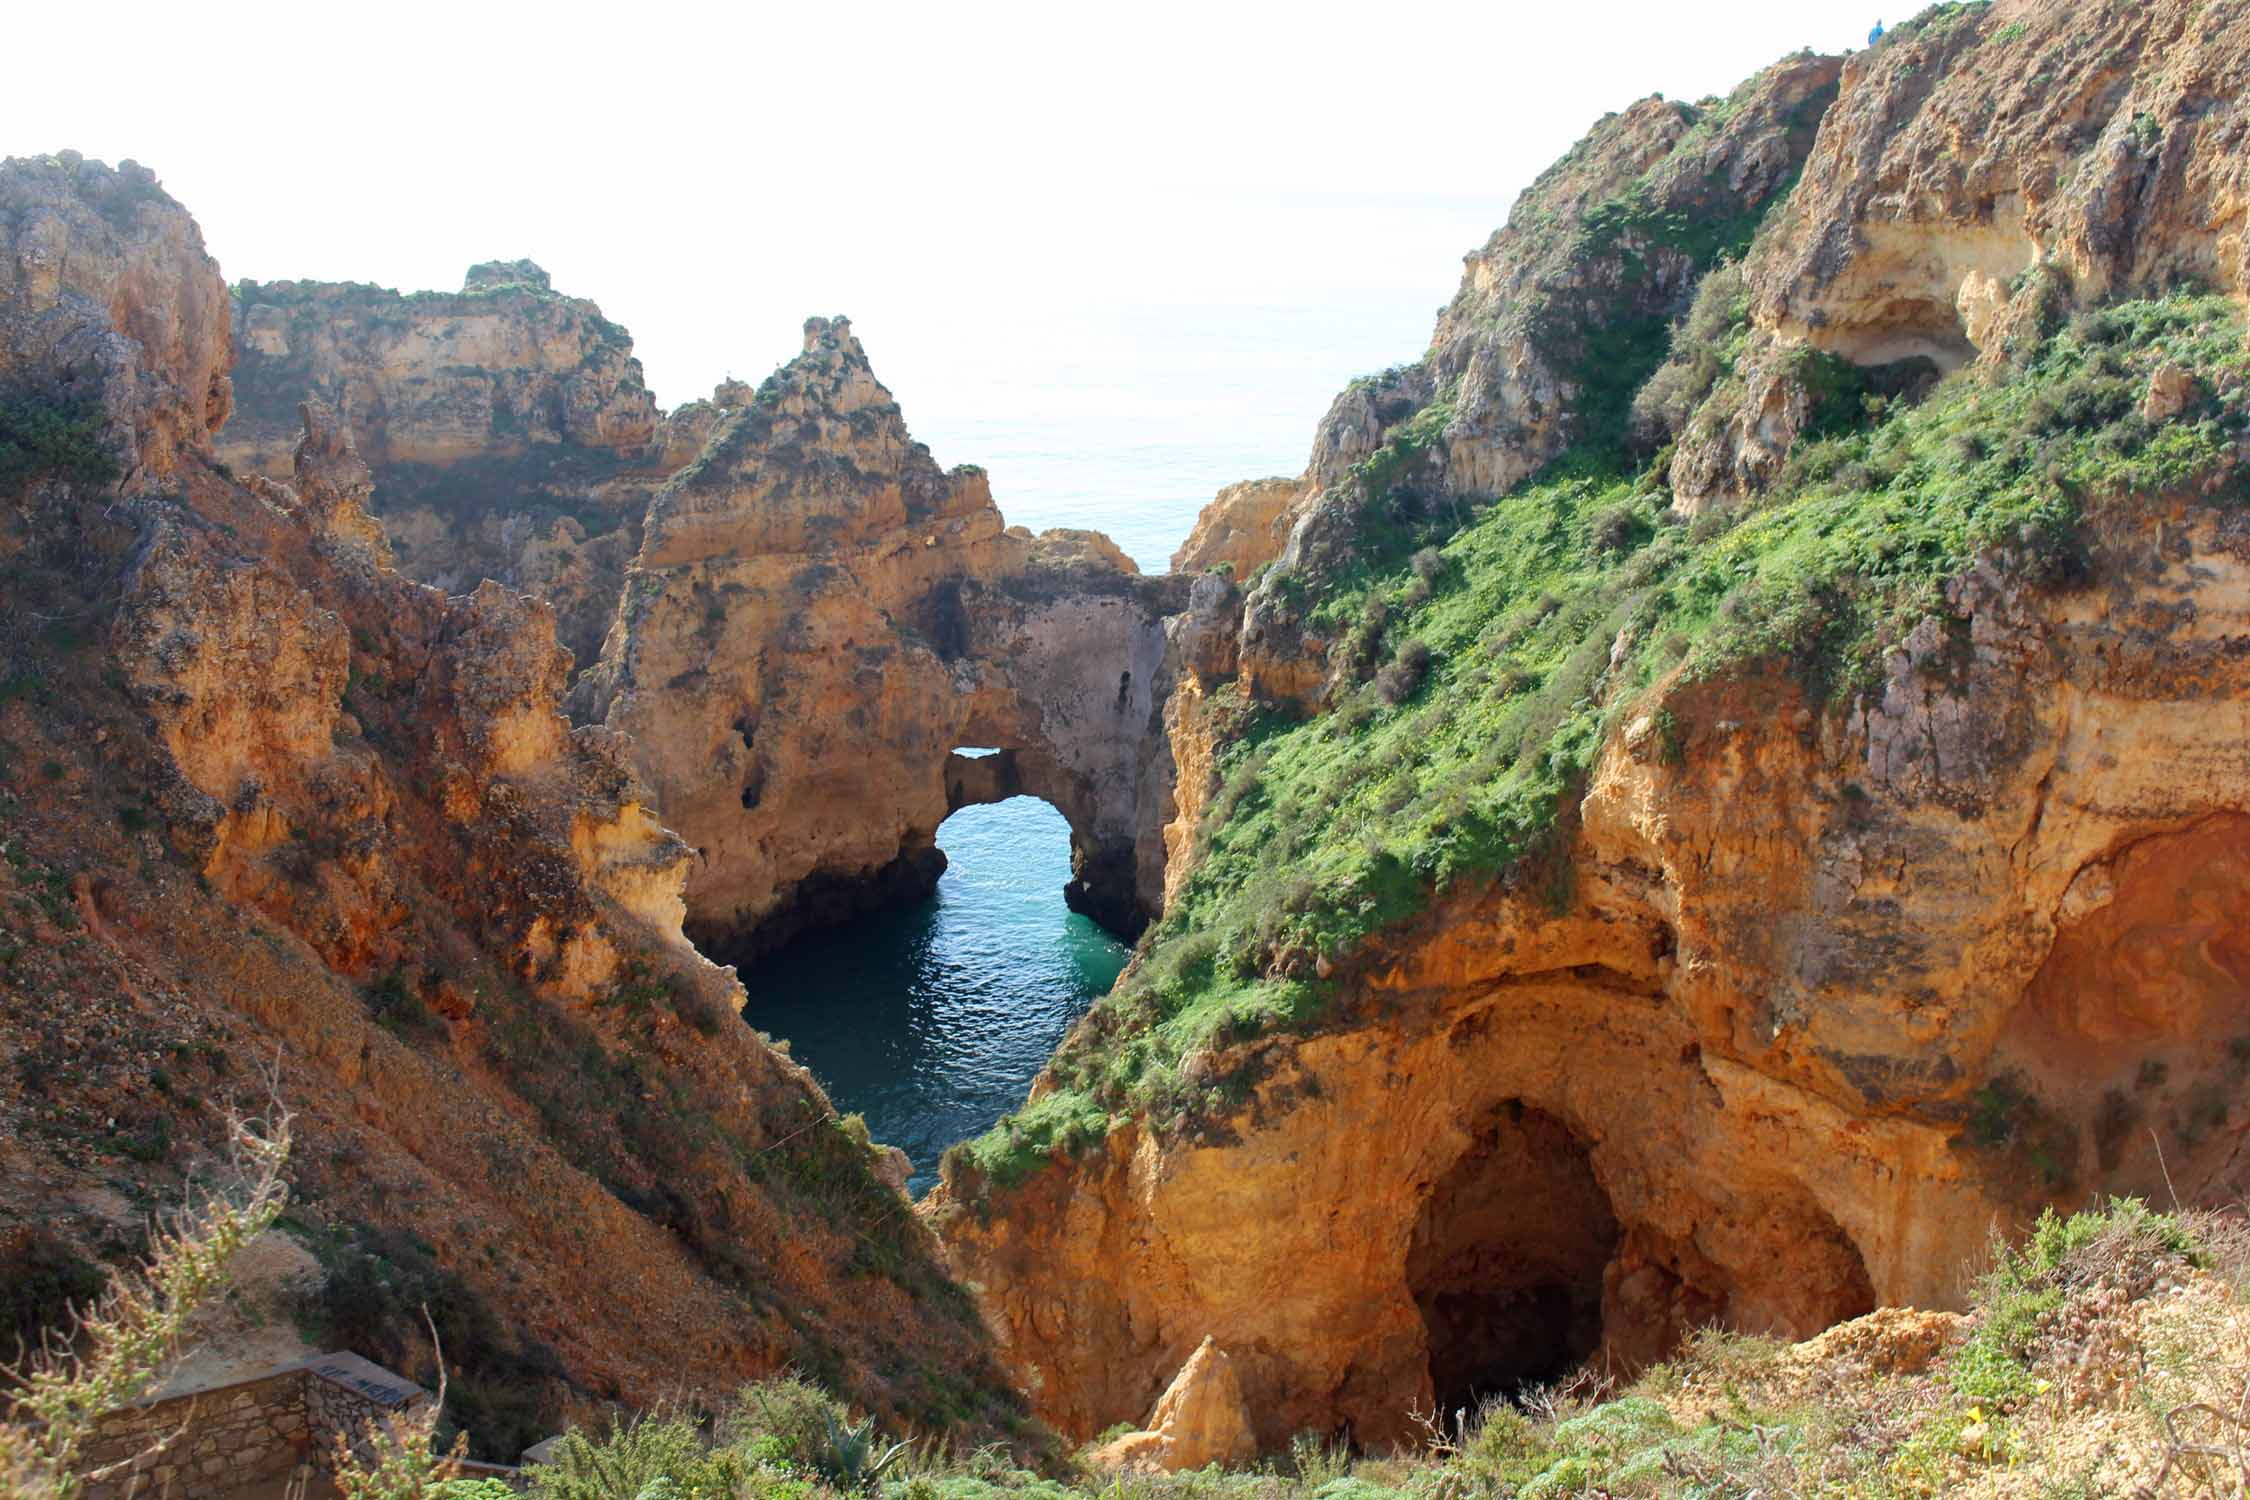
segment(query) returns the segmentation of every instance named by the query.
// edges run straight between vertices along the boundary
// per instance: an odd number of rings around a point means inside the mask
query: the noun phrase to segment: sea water
[[[1427,342],[1435,308],[1453,289],[1460,253],[1484,240],[1500,210],[1489,200],[1387,200],[1339,210],[1332,199],[1297,216],[1356,237],[1322,255],[1274,253],[1254,285],[1134,287],[1010,299],[964,295],[854,317],[874,365],[940,464],[981,463],[1010,524],[1104,530],[1146,571],[1162,571],[1217,488],[1234,480],[1300,473],[1325,406],[1350,377],[1416,357]],[[843,1111],[863,1114],[874,1137],[909,1153],[917,1193],[933,1182],[939,1154],[1021,1105],[1027,1085],[1072,1023],[1113,983],[1129,951],[1061,901],[1069,873],[1068,826],[1047,803],[1023,797],[955,813],[936,835],[950,865],[928,902],[806,937],[746,972],[748,1023],[790,1044]],[[1228,232],[1251,232],[1238,207]]]

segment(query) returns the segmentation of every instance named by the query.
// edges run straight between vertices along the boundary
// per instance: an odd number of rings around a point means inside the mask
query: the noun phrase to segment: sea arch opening
[[[1129,954],[1127,946],[1062,900],[1074,867],[1074,833],[1068,817],[1050,800],[1023,789],[1021,758],[1005,750],[963,750],[948,759],[949,814],[934,834],[945,868],[926,899],[872,912],[850,923],[804,934],[745,973],[750,1024],[781,1040],[820,1080],[841,1112],[863,1114],[874,1138],[903,1149],[914,1166],[909,1188],[918,1194],[933,1182],[943,1148],[980,1133],[1013,1108],[1078,1017],[1111,986]],[[963,797],[952,796],[961,762]]]
[[[1149,921],[1136,892],[1136,852],[1129,838],[1101,837],[1097,794],[1049,750],[1035,746],[960,747],[948,753],[943,773],[949,824],[965,810],[1028,796],[1047,803],[1062,817],[1068,829],[1069,871],[1061,892],[1066,909],[1089,919],[1124,941],[1136,939]]]

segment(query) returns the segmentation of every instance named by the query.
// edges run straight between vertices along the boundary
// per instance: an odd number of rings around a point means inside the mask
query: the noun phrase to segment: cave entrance
[[[1587,1143],[1558,1118],[1511,1100],[1492,1115],[1454,1166],[1433,1185],[1413,1234],[1407,1264],[1409,1284],[1426,1328],[1431,1382],[1440,1413],[1472,1412],[1488,1398],[1514,1399],[1527,1389],[1564,1377],[1600,1348],[1603,1274],[1621,1235],[1611,1204],[1593,1173]]]

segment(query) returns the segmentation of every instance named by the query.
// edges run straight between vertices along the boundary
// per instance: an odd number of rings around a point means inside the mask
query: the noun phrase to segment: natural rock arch
[[[807,926],[927,892],[945,867],[935,830],[965,797],[992,801],[1001,775],[1062,811],[1072,834],[1071,906],[1130,938],[1161,908],[1167,824],[1176,814],[1164,709],[1175,668],[1168,621],[1187,605],[1188,579],[1143,577],[1113,543],[1095,533],[1006,528],[980,469],[941,470],[907,429],[845,320],[812,319],[803,352],[716,426],[702,454],[657,494],[604,651],[579,688],[578,713],[623,732],[668,821],[698,852],[687,893],[690,936],[721,961],[744,961]],[[965,744],[1003,747],[1006,760],[978,771],[952,752]]]

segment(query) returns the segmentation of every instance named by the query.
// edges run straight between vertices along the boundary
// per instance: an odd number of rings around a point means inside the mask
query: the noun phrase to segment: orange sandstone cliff
[[[554,606],[559,636],[581,667],[591,662],[610,619],[652,490],[694,455],[725,403],[747,394],[733,384],[667,415],[657,410],[625,330],[606,319],[592,302],[555,293],[547,273],[529,260],[471,266],[461,292],[400,293],[356,283],[240,282],[230,293],[236,353],[234,418],[213,440],[218,458],[239,473],[290,478],[299,403],[314,399],[336,409],[375,480],[369,506],[391,539],[398,568],[409,577],[460,594],[488,577]]]
[[[1266,1446],[1309,1428],[1375,1442],[1409,1433],[1408,1409],[1452,1408],[1600,1357],[1635,1367],[1705,1323],[1801,1337],[1882,1303],[1954,1304],[1959,1273],[1995,1226],[2112,1191],[2207,1201],[2239,1196],[2250,1036],[2250,541],[2239,522],[2250,406],[2243,337],[2250,16],[2239,4],[1941,6],[1850,60],[1788,59],[1724,101],[1642,104],[1609,119],[1533,188],[1470,268],[1424,359],[1344,393],[1322,428],[1289,537],[1246,603],[1238,642],[1171,704],[1181,768],[1172,911],[1119,990],[1065,1045],[1020,1118],[955,1158],[926,1208],[1038,1410],[1075,1438],[1140,1419],[1208,1338],[1223,1351]],[[1431,788],[1433,751],[1461,717],[1488,713],[1507,743],[1477,766],[1557,786],[1547,832],[1516,845],[1512,874],[1462,875],[1478,784]],[[1234,829],[1291,826],[1368,882],[1333,892],[1312,865],[1262,928],[1224,928],[1225,899],[1184,867]],[[1413,724],[1349,808],[1288,806],[1301,779],[1390,723]],[[2004,482],[2026,519],[1928,575],[1900,548],[1949,546],[1934,517],[1980,515]],[[1563,682],[1538,733],[1596,732],[1533,757],[1515,708]],[[1816,549],[1870,516],[1866,549],[1800,587]],[[1269,526],[1237,495],[1198,527],[1207,539]],[[1483,581],[1496,558],[1553,589],[1515,594]],[[1368,815],[1440,808],[1408,838]],[[1510,489],[1567,453],[1567,466],[1511,509]],[[1572,496],[1607,484],[1610,508],[1573,519]]]

